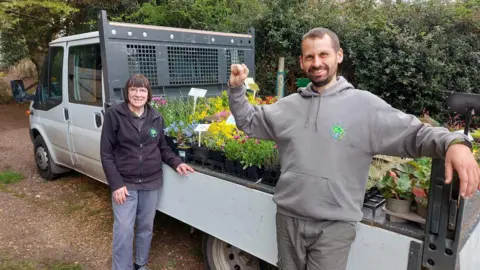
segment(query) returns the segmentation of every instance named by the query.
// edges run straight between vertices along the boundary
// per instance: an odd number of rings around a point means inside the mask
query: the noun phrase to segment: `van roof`
[[[92,38],[99,37],[99,32],[97,31],[93,32],[91,32],[80,34],[62,37],[54,40],[49,43],[52,44],[64,42],[79,40]]]
[[[145,30],[149,29],[150,30],[158,30],[179,32],[186,33],[200,34],[215,35],[237,37],[252,38],[252,34],[245,34],[229,33],[209,31],[192,29],[180,28],[167,27],[150,25],[134,24],[128,23],[110,22],[110,25],[114,27],[140,28]],[[96,32],[91,32],[80,34],[62,37],[54,40],[49,43],[51,44],[72,41],[91,38],[99,37],[99,31],[94,31]]]

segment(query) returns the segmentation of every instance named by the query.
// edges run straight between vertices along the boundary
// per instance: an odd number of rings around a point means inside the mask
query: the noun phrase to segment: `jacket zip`
[[[140,169],[139,178],[141,182],[140,175],[142,175],[143,171],[143,165],[142,167],[143,163],[142,165],[143,159],[142,161],[143,149],[143,143],[141,143],[140,146]]]
[[[139,131],[140,147],[140,167],[139,176],[138,174],[139,181],[141,181],[140,177],[143,173],[143,157],[142,159],[143,153],[143,141],[144,143],[148,135],[149,131],[149,129],[147,129],[147,133],[142,137],[141,131]],[[155,121],[155,119],[154,117],[152,120],[152,124],[154,119]],[[146,124],[145,122],[144,125]]]

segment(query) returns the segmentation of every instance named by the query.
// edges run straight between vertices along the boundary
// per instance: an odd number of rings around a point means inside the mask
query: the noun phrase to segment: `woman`
[[[145,76],[137,74],[130,77],[126,84],[124,94],[125,102],[110,108],[106,111],[101,140],[101,158],[104,171],[112,193],[112,203],[114,216],[113,239],[112,270],[133,269],[132,255],[134,228],[136,220],[136,260],[134,269],[146,269],[152,236],[153,225],[160,188],[162,184],[162,161],[174,169],[181,175],[185,175],[189,172],[195,172],[192,168],[186,164],[171,150],[166,141],[164,133],[164,121],[161,115],[149,105],[152,97],[150,83]]]

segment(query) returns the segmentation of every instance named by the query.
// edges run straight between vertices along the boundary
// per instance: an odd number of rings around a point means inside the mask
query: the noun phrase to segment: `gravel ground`
[[[25,114],[27,105],[0,105],[0,173],[9,170],[21,173],[25,178],[17,184],[0,184],[0,270],[5,269],[111,269],[112,216],[110,195],[107,185],[77,173],[70,173],[54,181],[45,181],[37,174],[33,154],[33,147],[28,132],[28,118]],[[201,233],[197,231],[191,235],[189,226],[161,213],[157,212],[149,266],[152,269],[204,269],[201,251]]]

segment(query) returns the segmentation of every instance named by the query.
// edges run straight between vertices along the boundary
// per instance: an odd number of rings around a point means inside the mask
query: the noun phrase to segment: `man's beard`
[[[307,74],[307,76],[315,87],[322,87],[326,85],[333,79],[333,75],[331,74],[330,73],[330,69],[327,67],[321,69],[326,71],[326,77],[323,79],[315,79],[315,75],[312,74],[317,70],[319,70],[316,68],[310,68],[310,69]]]

